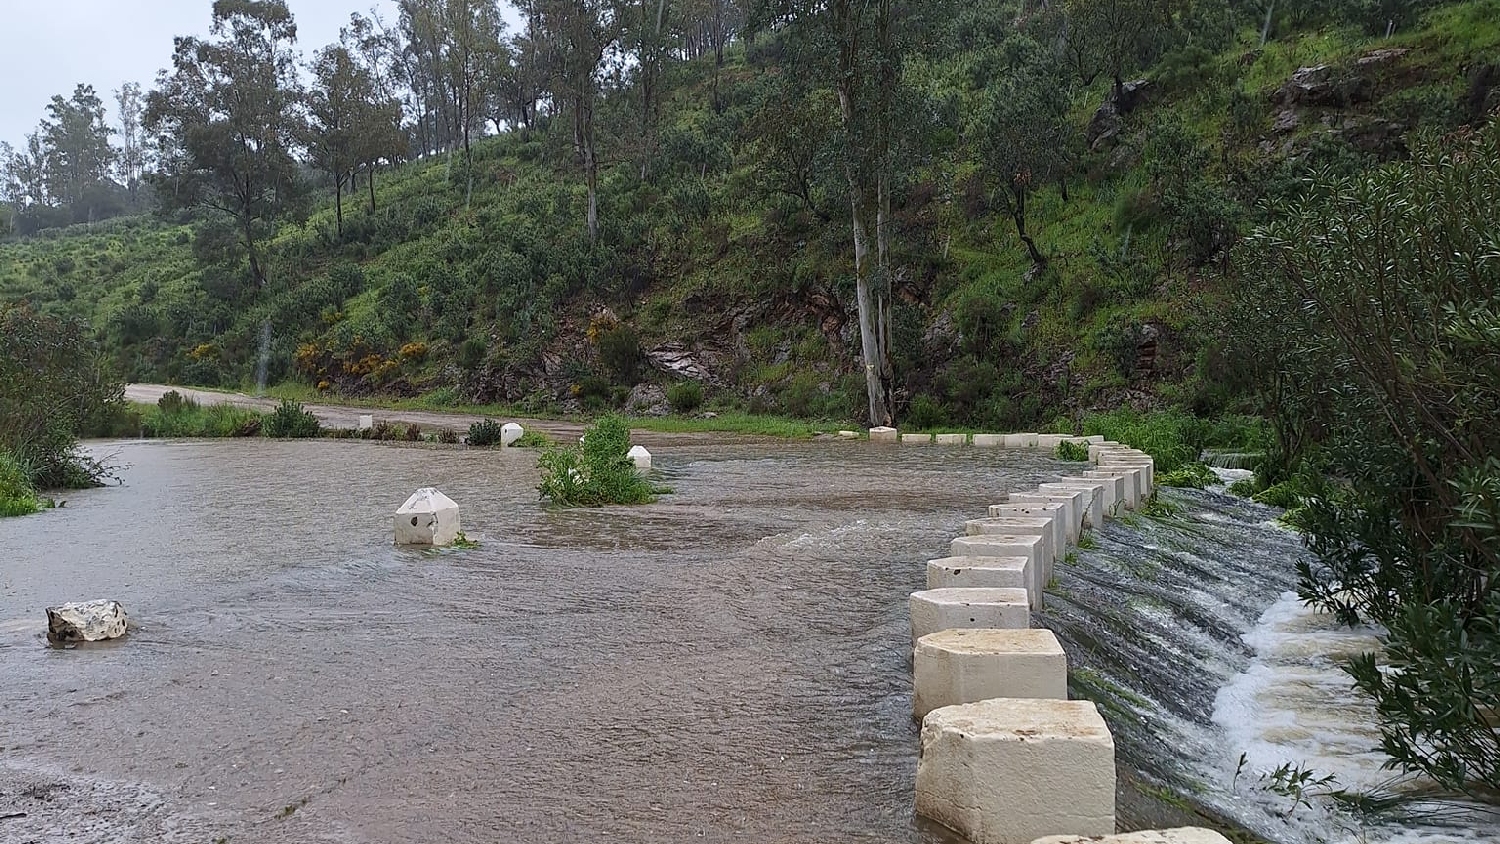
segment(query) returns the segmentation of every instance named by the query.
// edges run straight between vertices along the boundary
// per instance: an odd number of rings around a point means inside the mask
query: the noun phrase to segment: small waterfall
[[[1445,844],[1500,840],[1500,818],[1491,826],[1465,817],[1463,832],[1416,823],[1378,825],[1335,811],[1329,801],[1313,799],[1310,807],[1269,792],[1261,775],[1285,763],[1337,778],[1338,787],[1390,793],[1391,772],[1383,771],[1372,707],[1355,693],[1339,666],[1348,655],[1378,645],[1378,630],[1346,630],[1303,607],[1294,592],[1296,560],[1307,554],[1298,536],[1274,522],[1278,511],[1215,491],[1162,490],[1158,494],[1175,515],[1153,518],[1131,515],[1094,532],[1095,548],[1077,551],[1070,562],[1059,565],[1039,622],[1058,634],[1069,654],[1071,694],[1096,701],[1111,726],[1121,761],[1151,786],[1171,791],[1207,814],[1229,820],[1277,844]],[[1409,813],[1433,818],[1454,808],[1411,805]],[[1248,472],[1219,470],[1228,480]]]
[[[262,325],[259,353],[256,370],[256,391],[255,395],[259,396],[264,394],[267,384],[267,378],[270,355],[270,348],[272,337],[272,327],[268,318]]]

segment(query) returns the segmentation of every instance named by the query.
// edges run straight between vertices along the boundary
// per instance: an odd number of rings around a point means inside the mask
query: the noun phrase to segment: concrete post
[[[913,644],[926,635],[951,629],[993,628],[1002,629],[1026,629],[1030,627],[1029,598],[1027,591],[1022,589],[991,589],[950,588],[915,592],[910,595],[909,607]]]
[[[945,631],[922,637],[918,642],[914,654],[914,714],[919,720],[934,709],[995,698],[1014,698],[1067,699],[1067,666],[1065,654],[1055,635],[1047,629],[1009,630],[966,629]]]

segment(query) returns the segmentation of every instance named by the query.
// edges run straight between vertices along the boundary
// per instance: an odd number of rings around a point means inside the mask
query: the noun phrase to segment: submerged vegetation
[[[630,447],[630,430],[625,420],[616,416],[606,416],[588,428],[579,446],[550,445],[541,455],[539,462],[542,475],[539,490],[542,497],[562,506],[601,506],[613,504],[644,504],[669,491],[653,484],[639,472],[628,454]]]

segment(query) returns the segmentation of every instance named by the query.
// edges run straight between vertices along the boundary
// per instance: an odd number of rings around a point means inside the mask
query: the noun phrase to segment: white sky
[[[213,0],[0,0],[0,140],[19,146],[45,115],[45,107],[53,94],[70,95],[78,83],[92,84],[108,108],[111,125],[116,123],[112,93],[128,80],[150,89],[159,70],[170,65],[174,35],[208,35]],[[287,0],[298,26],[298,48],[305,57],[337,40],[339,28],[346,25],[351,12],[367,13],[373,5],[389,25],[395,23],[394,0]]]

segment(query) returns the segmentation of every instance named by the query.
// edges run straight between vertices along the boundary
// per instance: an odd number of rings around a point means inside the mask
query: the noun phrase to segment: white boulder
[[[1046,835],[1106,836],[1115,832],[1115,766],[1113,738],[1093,702],[1082,701],[1000,698],[935,709],[924,718],[916,783],[916,812],[953,829],[975,844],[1027,844]]]
[[[71,602],[46,609],[48,624],[47,639],[55,643],[70,643],[84,641],[99,641],[117,638],[127,633],[128,623],[127,614],[119,602],[111,600],[96,600],[85,602]]]
[[[510,447],[524,436],[525,431],[521,425],[514,423],[506,423],[501,430],[501,442],[503,447]]]
[[[435,488],[423,488],[416,491],[398,510],[394,518],[395,544],[399,546],[447,546],[453,544],[461,530],[458,504]]]
[[[627,456],[634,464],[637,470],[641,472],[651,471],[652,467],[652,455],[644,446],[634,446],[628,451]]]

